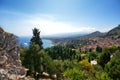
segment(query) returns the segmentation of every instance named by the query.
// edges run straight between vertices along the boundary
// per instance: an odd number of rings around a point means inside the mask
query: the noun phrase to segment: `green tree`
[[[108,48],[105,48],[103,52],[98,60],[98,64],[102,66],[103,70],[105,66],[105,63],[106,65],[109,60],[110,62],[110,55],[111,57],[110,53],[111,54]]]
[[[119,80],[120,78],[119,74],[120,76],[120,51],[119,50],[117,51],[113,54],[112,60],[111,58],[110,62],[107,63],[105,67],[106,72],[108,72],[109,76],[115,80]]]
[[[102,52],[102,48],[99,46],[97,46],[96,49],[97,52],[101,53]]]
[[[41,50],[42,49],[43,49],[42,43],[43,45],[43,43],[40,37],[40,33],[39,29],[35,28],[33,30],[33,35],[30,41],[30,43],[38,44]]]
[[[50,56],[43,50],[42,50],[38,53],[39,55],[40,62],[41,64],[40,65],[43,69],[43,71],[49,73],[50,75],[55,74],[56,70],[55,64]]]
[[[39,68],[40,62],[38,57],[39,55],[38,56],[39,49],[40,49],[38,45],[32,44],[31,44],[29,48],[25,50],[23,54],[24,54],[23,57],[24,55],[23,63],[22,61],[23,66],[24,66],[29,69],[28,74],[29,75],[33,76],[34,78],[35,76],[34,77],[35,74],[37,72],[41,72],[39,70],[40,66]]]
[[[35,79],[37,78],[37,74],[35,73],[39,73],[41,76],[43,72],[46,72],[50,74],[51,75],[55,73],[56,69],[54,63],[51,58],[42,48],[42,43],[41,39],[39,35],[40,33],[38,29],[34,28],[33,31],[33,36],[31,40],[30,44],[28,48],[21,47],[21,55],[22,53],[21,58],[23,66],[29,69],[28,74],[29,75],[35,78]]]
[[[68,68],[64,73],[65,80],[85,80],[83,78],[82,71],[76,68],[70,69]]]
[[[114,46],[112,46],[107,49],[109,50],[111,54],[115,53],[118,49],[118,47]]]
[[[96,80],[114,80],[110,78],[107,72],[103,71],[101,72],[96,73]]]
[[[24,47],[23,45],[20,45],[20,59],[23,63],[23,61],[25,58],[24,59],[27,49],[28,51],[28,47]]]
[[[55,73],[56,72],[56,68],[53,61],[50,56],[46,53],[45,52],[44,50],[40,50],[40,49],[39,45],[33,44],[32,43],[28,49],[25,49],[24,53],[23,54],[21,60],[22,58],[22,62],[23,66],[24,66],[29,69],[28,74],[29,75],[35,78],[37,77],[37,73],[36,75],[37,71],[41,76],[43,72],[46,72],[50,74],[51,75]]]
[[[52,58],[53,59],[62,59],[63,61],[67,59],[72,60],[75,58],[75,54],[77,53],[70,48],[62,45],[56,45],[58,46],[54,46],[50,48],[48,48],[45,50]]]
[[[94,69],[94,68],[87,60],[83,60],[79,62],[82,66],[82,68],[88,71],[92,72]]]
[[[95,52],[90,52],[88,58],[89,56],[90,61],[96,59],[97,57],[97,53]]]

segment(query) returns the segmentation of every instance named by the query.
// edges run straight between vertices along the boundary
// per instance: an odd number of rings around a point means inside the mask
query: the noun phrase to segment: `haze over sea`
[[[29,44],[31,37],[18,37],[18,41],[20,45],[21,44],[24,46],[29,46]],[[47,39],[42,39],[43,44],[43,48],[47,48],[53,46],[52,41]]]

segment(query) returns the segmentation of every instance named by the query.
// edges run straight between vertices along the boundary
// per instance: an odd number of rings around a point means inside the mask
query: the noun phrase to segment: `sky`
[[[106,32],[120,24],[120,0],[0,0],[0,25],[4,30],[14,34],[18,36],[31,36],[32,34],[32,30],[35,26],[37,28],[41,31],[41,35],[49,35],[67,33],[72,33],[76,32],[83,33],[88,33],[96,31]]]

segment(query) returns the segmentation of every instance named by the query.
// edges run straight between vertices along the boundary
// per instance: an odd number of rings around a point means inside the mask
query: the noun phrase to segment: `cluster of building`
[[[86,44],[86,45],[81,46],[81,48],[80,49],[84,51],[92,49],[90,50],[95,51],[96,51],[96,49],[98,46],[102,48],[113,46],[120,46],[120,38],[117,38],[113,37],[115,38],[111,37],[113,38],[109,37],[104,38],[102,37],[91,37],[93,38],[89,38]]]

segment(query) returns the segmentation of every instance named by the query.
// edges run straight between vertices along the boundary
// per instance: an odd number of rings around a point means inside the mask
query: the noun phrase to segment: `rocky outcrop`
[[[10,33],[5,32],[0,26],[0,80],[25,80],[26,72],[25,68],[22,67],[20,58],[20,54],[19,45],[18,47],[16,36]]]

